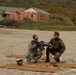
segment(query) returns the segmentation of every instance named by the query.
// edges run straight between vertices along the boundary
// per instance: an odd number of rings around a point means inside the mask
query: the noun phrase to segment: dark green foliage
[[[72,20],[76,26],[76,15],[72,17]]]
[[[46,22],[48,21],[44,22],[34,22],[29,19],[25,19],[27,18],[23,19],[25,20],[19,21],[14,20],[10,19],[8,20],[4,19],[6,20],[1,20],[0,22],[0,26],[4,27],[13,28],[24,29],[28,29],[41,30],[59,30],[64,31],[62,30],[66,31],[68,30],[71,31],[69,30],[76,31],[76,26],[74,25],[69,25],[68,23],[68,26],[65,22],[61,23],[63,22],[60,22],[60,20],[56,20],[55,22],[55,20],[51,22]]]
[[[5,19],[0,21],[0,25],[2,25],[2,27],[10,27],[17,28],[19,24],[19,22],[15,20],[11,19],[7,19],[9,20]]]
[[[26,18],[25,18],[22,20],[26,23],[32,23],[35,22],[30,19]]]
[[[16,28],[18,28],[24,25],[26,25],[34,23],[36,23],[31,20],[27,18],[25,18],[21,21],[19,21],[12,19],[8,19],[0,20],[0,25],[3,27]]]

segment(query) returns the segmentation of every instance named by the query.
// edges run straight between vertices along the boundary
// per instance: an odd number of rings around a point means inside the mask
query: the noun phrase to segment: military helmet
[[[54,32],[54,35],[58,35],[59,36],[60,35],[59,32]]]
[[[23,59],[18,60],[16,61],[17,63],[17,65],[22,65],[23,63]]]

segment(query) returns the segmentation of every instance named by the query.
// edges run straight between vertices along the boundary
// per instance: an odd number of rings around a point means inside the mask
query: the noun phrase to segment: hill
[[[0,0],[0,5],[3,6],[8,6],[19,7],[23,7],[27,8],[31,7],[35,7],[43,9],[51,13],[52,14],[56,14],[61,16],[62,17],[67,17],[71,19],[74,23],[75,25],[76,23],[76,0]]]

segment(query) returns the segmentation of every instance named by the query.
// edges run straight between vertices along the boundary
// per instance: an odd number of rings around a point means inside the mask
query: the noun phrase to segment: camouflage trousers
[[[27,55],[27,62],[31,62],[32,63],[37,62],[37,60],[41,58],[42,54],[42,51],[31,52],[31,50]]]
[[[56,49],[53,49],[47,48],[46,51],[46,60],[49,60],[50,52],[53,56],[54,54],[54,59],[58,60],[59,58],[60,60],[61,54],[59,51],[54,50]],[[57,53],[59,52],[60,54]]]

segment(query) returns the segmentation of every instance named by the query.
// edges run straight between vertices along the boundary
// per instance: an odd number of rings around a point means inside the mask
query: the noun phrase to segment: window
[[[6,13],[2,13],[2,17],[5,18],[7,17],[7,14]]]
[[[31,14],[32,19],[33,18],[33,14]]]

